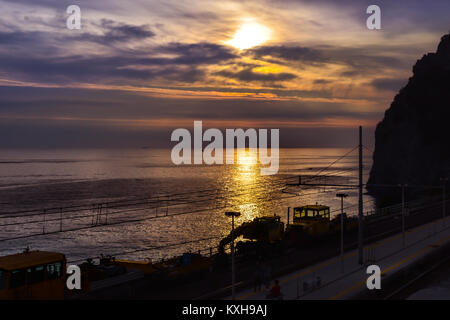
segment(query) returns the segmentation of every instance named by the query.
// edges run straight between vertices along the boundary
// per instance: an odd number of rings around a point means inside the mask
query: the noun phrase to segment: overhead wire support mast
[[[321,173],[328,169],[340,160],[347,156],[352,152],[357,149],[359,149],[359,182],[357,186],[337,184],[310,183],[303,183],[300,175],[299,180],[297,184],[293,183],[287,184],[289,186],[323,186],[336,187],[355,188],[359,188],[358,215],[358,263],[362,265],[363,263],[363,224],[364,226],[363,219],[364,215],[363,210],[363,156],[362,131],[362,126],[359,126],[359,145],[348,152],[339,158],[326,167],[322,169],[316,174],[312,177],[310,177],[308,181],[319,178]]]
[[[362,129],[362,125],[359,128],[359,189],[358,222],[358,262],[361,266],[363,263],[363,180],[362,182],[363,176],[363,162]]]
[[[405,202],[405,188],[409,185],[405,184],[401,184],[402,203],[402,245],[404,249],[406,245],[405,243],[406,239],[405,230],[405,217],[406,213]]]

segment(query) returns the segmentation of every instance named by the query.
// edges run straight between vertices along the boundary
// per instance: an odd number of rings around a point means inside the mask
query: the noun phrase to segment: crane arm
[[[230,234],[222,239],[219,244],[218,250],[220,254],[224,254],[224,247],[235,239],[242,235],[244,235],[249,229],[251,227],[249,223],[245,223],[234,229],[234,233],[230,232]]]

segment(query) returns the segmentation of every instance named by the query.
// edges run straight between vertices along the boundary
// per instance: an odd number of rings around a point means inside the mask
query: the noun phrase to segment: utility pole
[[[363,161],[362,138],[362,125],[359,128],[359,195],[358,218],[358,263],[362,265],[363,263],[363,181],[362,183],[363,175]]]
[[[290,207],[288,207],[287,212],[287,227],[289,227],[290,215]]]
[[[401,184],[402,202],[402,245],[404,249],[405,247],[405,187],[407,187],[407,185],[405,184]]]
[[[335,195],[340,198],[341,198],[341,218],[340,216],[341,228],[340,246],[341,258],[341,272],[344,273],[344,218],[343,203],[343,199],[349,195],[344,193],[343,193],[339,193]]]
[[[240,213],[238,212],[226,212],[225,215],[229,217],[231,216],[232,218],[232,229],[231,234],[232,238],[231,245],[232,268],[232,300],[235,300],[235,261],[234,242],[234,217],[236,217],[240,216]]]

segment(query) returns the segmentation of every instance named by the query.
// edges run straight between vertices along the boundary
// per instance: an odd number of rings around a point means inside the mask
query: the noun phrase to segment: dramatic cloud
[[[225,77],[232,78],[247,82],[258,81],[264,82],[283,81],[295,79],[297,76],[293,74],[289,73],[261,73],[255,72],[250,68],[249,68],[236,72],[232,72],[224,70],[217,73],[219,75]]]
[[[103,34],[99,35],[89,34],[83,34],[78,37],[78,40],[85,41],[90,41],[100,43],[105,45],[109,45],[113,42],[124,42],[149,38],[155,36],[155,33],[150,30],[148,26],[139,26],[121,23],[117,23],[111,20],[102,19],[99,26],[103,30]]]
[[[327,59],[322,56],[322,52],[311,48],[302,47],[298,46],[263,46],[249,51],[249,53],[254,55],[256,58],[260,58],[269,57],[276,58],[287,61],[315,62],[323,62]]]
[[[98,56],[75,56],[51,57],[40,55],[33,55],[33,52],[21,55],[17,55],[10,53],[0,53],[0,70],[20,78],[16,80],[70,83],[84,81],[99,81],[103,80],[108,83],[114,80],[120,79],[126,83],[133,83],[137,80],[149,80],[160,77],[167,80],[192,82],[202,79],[205,73],[199,66],[223,63],[236,57],[230,49],[216,44],[205,43],[191,44],[172,43],[167,45],[153,48],[151,52],[168,54],[172,57],[149,57],[144,52],[132,54],[124,53],[108,57]],[[19,32],[6,35],[0,34],[0,39],[5,38],[25,46],[24,42],[29,41],[28,45],[36,40],[32,37],[28,37]]]
[[[195,64],[199,65],[204,64],[218,64],[238,57],[229,47],[225,47],[221,45],[203,42],[202,43],[192,44],[174,43],[156,48],[155,52],[167,53],[177,55],[179,56],[170,61],[177,64]]]
[[[397,91],[407,84],[407,80],[403,79],[382,78],[377,78],[379,79],[374,79],[371,83],[371,85],[377,89],[382,90],[393,91]]]
[[[0,146],[33,146],[44,140],[50,145],[53,138],[55,145],[82,145],[88,141],[99,145],[111,143],[108,136],[125,145],[132,140],[146,145],[145,139],[162,139],[160,146],[167,144],[166,134],[172,127],[188,125],[195,119],[206,120],[213,126],[266,126],[283,128],[290,135],[317,133],[310,140],[330,139],[329,128],[342,132],[360,124],[373,127],[389,105],[396,91],[406,83],[411,74],[412,65],[426,52],[434,51],[442,34],[448,31],[449,1],[378,1],[382,11],[382,31],[372,31],[365,28],[366,10],[371,1],[292,0],[282,1],[267,0],[225,1],[199,0],[190,1],[170,0],[97,1],[77,0],[82,12],[82,30],[67,30],[65,21],[67,3],[53,0],[0,0],[2,15],[0,22],[0,117],[1,130]],[[270,31],[270,36],[257,46],[244,50],[230,46],[230,42],[243,25],[251,20]],[[306,145],[307,139],[290,138],[292,145],[299,141]],[[258,34],[247,34],[242,41],[247,41]]]
[[[309,66],[329,64],[333,64],[342,65],[348,69],[341,75],[351,71],[351,75],[376,72],[377,68],[404,68],[410,65],[391,52],[386,52],[386,49],[382,47],[360,48],[325,46],[322,45],[312,48],[297,46],[262,46],[247,52],[257,59],[261,59],[268,62],[287,63],[299,64],[303,68]]]

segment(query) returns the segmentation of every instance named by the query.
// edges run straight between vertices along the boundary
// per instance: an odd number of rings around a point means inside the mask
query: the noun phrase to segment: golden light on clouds
[[[239,49],[242,50],[248,49],[262,44],[270,39],[271,31],[268,27],[253,21],[248,21],[241,24],[231,40],[227,41],[227,44]]]

